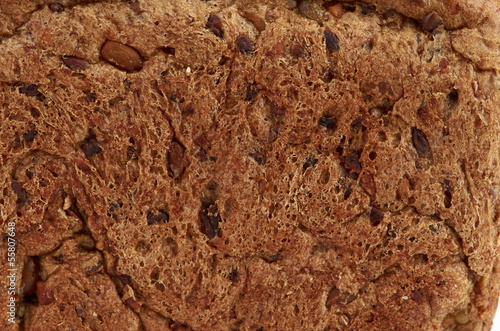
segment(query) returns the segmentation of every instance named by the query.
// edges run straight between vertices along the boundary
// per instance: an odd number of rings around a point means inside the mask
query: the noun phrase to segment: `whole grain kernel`
[[[42,305],[46,305],[50,304],[53,300],[54,294],[53,296],[53,291],[47,289],[44,281],[38,281],[36,285],[36,292],[38,299],[39,304]]]
[[[237,269],[232,268],[231,272],[229,273],[228,277],[233,283],[237,281],[238,279],[239,273]]]
[[[313,167],[317,164],[318,160],[318,159],[312,156],[309,156],[306,160],[304,164],[303,165],[303,170],[306,170],[308,168]]]
[[[16,181],[12,181],[11,183],[11,187],[14,192],[17,196],[17,203],[22,204],[28,202],[29,198],[28,192],[24,188],[21,183],[20,183]]]
[[[48,6],[48,7],[50,11],[55,13],[59,13],[65,10],[62,4],[58,3],[50,3]]]
[[[84,60],[77,57],[69,56],[61,58],[63,62],[69,69],[74,70],[84,70],[88,68],[88,63]]]
[[[219,223],[221,222],[221,218],[218,212],[217,206],[212,204],[203,203],[202,208],[199,213],[201,221],[201,229],[204,234],[206,234],[209,239],[213,239],[219,231]]]
[[[249,54],[253,52],[253,45],[251,41],[248,37],[244,36],[242,36],[237,39],[237,46],[240,52],[244,54]]]
[[[113,65],[122,70],[129,72],[135,72],[141,70],[143,66],[143,60],[138,51],[131,47],[127,45],[117,42],[108,40],[104,44],[101,49],[101,55],[103,59]]]
[[[437,13],[433,12],[430,12],[424,19],[422,23],[422,30],[425,32],[430,33],[434,31],[439,25],[443,24],[443,22],[441,18]]]
[[[341,315],[338,319],[339,323],[345,326],[348,326],[349,322],[349,319],[347,315]]]
[[[222,39],[224,38],[224,33],[222,27],[222,22],[220,18],[218,16],[211,14],[208,19],[207,22],[207,28],[218,37]]]
[[[63,210],[67,210],[71,208],[72,204],[72,199],[69,195],[64,198],[63,206]]]
[[[169,221],[169,214],[163,211],[158,211],[157,213],[151,212],[148,213],[147,218],[147,224],[149,225],[153,225],[158,224],[165,223]]]
[[[100,257],[97,261],[93,261],[95,262],[89,267],[87,269],[85,273],[87,275],[91,275],[96,273],[102,270],[103,268],[104,262]]]
[[[37,130],[30,130],[23,134],[23,139],[27,142],[32,142],[35,138],[37,136],[38,132]]]
[[[78,245],[81,249],[90,251],[91,250],[95,249],[95,247],[96,245],[94,240],[90,237],[86,237],[82,238],[78,244]]]
[[[361,170],[361,165],[359,161],[358,155],[355,153],[349,153],[345,158],[345,168],[350,171],[359,173]]]
[[[375,182],[373,176],[369,173],[364,173],[360,178],[360,183],[362,187],[366,190],[369,195],[374,196],[375,196],[376,192],[376,187]]]
[[[184,157],[185,147],[178,142],[174,140],[171,143],[169,151],[167,153],[167,163],[168,173],[170,177],[176,179],[180,177],[184,171],[186,164],[186,162]]]
[[[384,217],[384,212],[379,209],[375,207],[371,207],[369,214],[369,216],[370,222],[372,226],[376,226],[380,224]]]
[[[325,30],[324,33],[325,41],[327,49],[331,51],[331,52],[336,51],[337,51],[340,49],[339,44],[339,40],[337,36],[335,34],[328,30]]]
[[[139,312],[142,306],[137,300],[131,297],[125,300],[125,304],[131,308],[136,312]]]
[[[249,156],[255,160],[259,165],[264,165],[265,163],[265,158],[263,154],[261,149],[255,149],[253,152],[249,153]]]
[[[455,315],[455,320],[460,324],[465,324],[469,322],[469,318],[466,313],[465,311],[461,311]]]
[[[31,84],[27,85],[19,87],[19,92],[28,96],[35,96],[39,94],[40,93],[38,89],[39,89],[39,85],[34,84]]]
[[[341,18],[344,12],[343,8],[341,3],[335,3],[337,4],[332,4],[327,6],[326,8],[328,12],[329,12],[336,18]]]
[[[420,130],[413,126],[412,131],[412,143],[418,154],[422,155],[426,155],[430,152],[430,148],[426,135]]]
[[[95,132],[93,130],[89,130],[89,134],[81,143],[80,141],[80,146],[85,155],[85,156],[89,157],[102,152],[102,149],[97,141]]]
[[[420,303],[424,302],[422,301],[424,300],[420,291],[416,289],[417,290],[414,290],[411,296],[411,299],[420,304]]]
[[[293,9],[297,7],[298,3],[297,2],[299,1],[295,0],[288,0],[286,6],[289,9]]]
[[[95,92],[88,92],[90,93],[86,93],[86,98],[87,102],[92,103],[90,102],[95,102],[97,100],[97,96]]]
[[[256,87],[254,83],[247,83],[246,95],[244,100],[250,102],[257,96],[259,91]]]
[[[292,45],[291,50],[291,55],[296,58],[301,58],[305,56],[304,48],[303,47],[300,43],[295,43],[297,44]]]
[[[300,14],[301,14],[305,17],[315,21],[320,22],[324,20],[324,16],[325,12],[323,7],[321,5],[314,1],[310,0],[302,0],[299,4],[297,8]]]
[[[474,95],[476,98],[480,96],[479,87],[478,82],[476,81],[472,81],[471,84],[473,91]]]
[[[162,51],[169,55],[171,55],[175,56],[175,50],[176,52],[175,48],[167,46],[162,48]]]
[[[145,11],[141,9],[139,1],[135,1],[130,4],[130,9],[136,14],[140,14],[144,12]]]

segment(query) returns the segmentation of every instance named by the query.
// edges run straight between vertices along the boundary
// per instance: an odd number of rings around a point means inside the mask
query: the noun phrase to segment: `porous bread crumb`
[[[499,295],[498,225],[499,219],[500,59],[499,2],[491,0],[402,1],[376,0],[361,2],[262,0],[177,0],[118,2],[62,1],[58,3],[0,1],[0,151],[1,177],[0,213],[5,234],[7,222],[16,222],[17,256],[17,323],[7,322],[7,259],[1,259],[0,324],[4,330],[111,330],[413,330],[490,330]],[[8,251],[5,239],[0,251]]]

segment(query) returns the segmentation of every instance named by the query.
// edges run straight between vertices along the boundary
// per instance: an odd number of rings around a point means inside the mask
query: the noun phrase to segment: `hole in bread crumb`
[[[451,206],[452,195],[450,191],[446,190],[445,192],[444,201],[444,205],[446,208],[450,208]]]
[[[399,144],[401,140],[401,135],[399,132],[395,134],[393,138],[393,147],[397,147]]]
[[[151,246],[143,240],[142,240],[138,242],[135,248],[135,250],[139,253],[144,255],[150,252],[151,250]]]
[[[371,160],[375,160],[377,156],[377,153],[373,151],[374,152],[370,152],[369,155],[369,159]]]
[[[458,102],[459,96],[458,90],[454,88],[452,88],[446,98],[446,104],[450,109],[455,107],[456,106]]]
[[[477,115],[476,115],[474,123],[475,128],[480,128],[482,126],[482,122],[481,118]]]
[[[381,142],[385,142],[387,139],[386,133],[383,131],[379,131],[377,135],[379,141]]]
[[[156,281],[155,285],[154,285],[156,289],[162,292],[166,291],[165,290],[165,285],[163,283],[157,282]]]
[[[380,118],[381,117],[383,113],[382,109],[378,108],[373,108],[369,110],[369,111],[373,117],[378,118]]]
[[[352,192],[350,185],[349,187],[347,187],[344,193],[344,200],[347,200],[350,196]]]
[[[174,239],[170,237],[168,237],[167,239],[166,237],[165,243],[166,247],[165,248],[169,254],[170,255],[175,256],[173,257],[177,256],[178,252],[178,245]]]
[[[33,179],[34,174],[33,169],[28,168],[27,170],[26,168],[26,175],[30,180]]]
[[[158,281],[160,273],[160,271],[158,267],[155,267],[150,274],[150,279],[153,281]]]
[[[364,49],[369,51],[373,49],[373,43],[372,41],[368,41],[368,42],[362,45],[362,46]]]
[[[326,169],[322,171],[319,182],[323,184],[327,184],[329,182],[330,178],[330,172]]]

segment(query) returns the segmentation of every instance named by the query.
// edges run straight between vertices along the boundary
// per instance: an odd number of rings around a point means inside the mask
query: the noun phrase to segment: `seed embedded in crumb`
[[[222,27],[222,22],[220,18],[218,16],[211,14],[208,19],[207,22],[207,27],[213,34],[222,39],[224,38],[224,33]]]
[[[38,299],[39,304],[42,305],[46,305],[50,304],[53,300],[54,294],[53,296],[53,291],[51,290],[46,289],[46,286],[44,281],[38,281],[36,285],[36,292]]]
[[[429,154],[430,150],[430,149],[428,141],[426,135],[420,130],[413,126],[412,131],[412,143],[418,154],[423,155]]]
[[[115,66],[120,69],[131,73],[136,72],[142,69],[143,65],[143,60],[138,51],[130,46],[118,42],[107,40],[103,45],[101,49],[101,55],[104,60]]]
[[[431,33],[440,25],[443,24],[443,20],[441,18],[437,13],[433,12],[430,12],[424,19],[422,23],[422,29],[424,32]]]
[[[242,36],[238,38],[237,42],[237,46],[240,52],[244,54],[251,54],[253,51],[253,45],[251,41],[248,37],[244,36]]]
[[[332,52],[335,51],[339,51],[340,47],[339,46],[339,40],[337,36],[332,32],[328,30],[325,30],[324,33],[325,41],[327,49]]]
[[[341,315],[338,319],[339,323],[340,323],[345,326],[348,326],[349,322],[349,319],[347,315]]]
[[[64,11],[64,6],[62,4],[58,3],[50,3],[48,6],[48,7],[50,11],[55,13],[59,13],[63,11]]]
[[[291,50],[291,55],[296,58],[301,58],[305,56],[305,52],[303,46],[299,43],[295,43],[297,44],[292,45]]]
[[[84,60],[77,57],[69,56],[61,58],[63,62],[69,69],[74,70],[84,70],[88,68],[88,63]]]
[[[337,4],[330,5],[325,8],[336,18],[341,18],[343,14],[343,8],[341,3],[335,3]]]
[[[72,200],[70,196],[66,196],[64,200],[63,209],[63,210],[67,210],[71,207],[72,203]]]

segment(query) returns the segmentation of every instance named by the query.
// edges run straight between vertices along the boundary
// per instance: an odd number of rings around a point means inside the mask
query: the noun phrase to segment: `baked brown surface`
[[[498,250],[499,202],[500,61],[499,2],[488,0],[405,1],[385,0],[360,2],[177,0],[126,2],[63,1],[57,4],[42,1],[22,2],[0,0],[0,126],[2,250],[0,319],[2,330],[449,330],[489,330],[499,296]],[[17,313],[16,324],[7,322],[7,223],[16,221]]]

